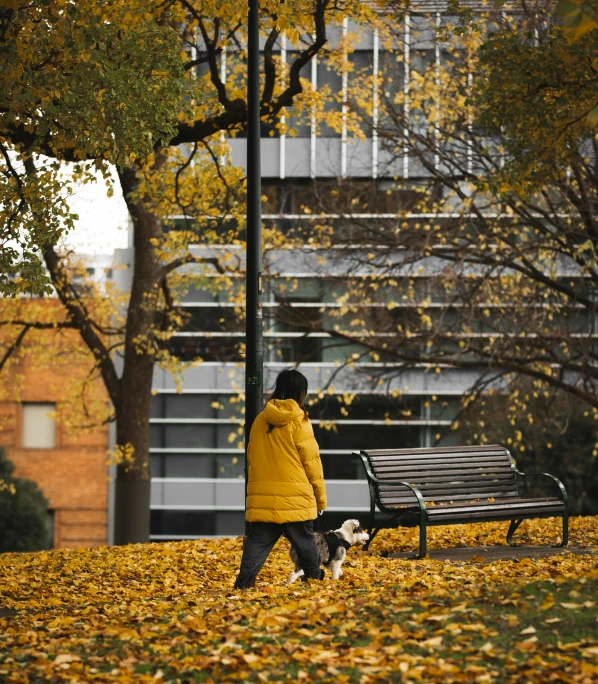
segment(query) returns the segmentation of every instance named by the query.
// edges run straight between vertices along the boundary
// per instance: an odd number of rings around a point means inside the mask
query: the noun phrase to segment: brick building
[[[77,418],[73,419],[73,395],[70,381],[89,372],[89,358],[84,354],[70,353],[69,344],[77,344],[75,336],[69,331],[69,339],[57,333],[44,331],[43,336],[26,348],[17,360],[0,374],[0,446],[4,447],[8,457],[16,466],[15,475],[35,481],[48,499],[51,535],[48,544],[58,548],[102,545],[108,542],[108,471],[106,463],[109,444],[109,434],[107,425],[84,430],[76,429]],[[41,341],[47,348],[43,356],[36,347]]]

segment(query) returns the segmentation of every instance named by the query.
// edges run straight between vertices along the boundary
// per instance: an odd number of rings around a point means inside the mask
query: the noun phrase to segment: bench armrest
[[[426,505],[422,494],[416,487],[406,482],[398,480],[381,480],[376,477],[372,470],[368,459],[365,455],[360,453],[359,455],[363,463],[368,480],[378,485],[387,485],[402,486],[412,491],[416,498],[421,515],[424,515],[426,511]]]
[[[529,477],[542,477],[549,478],[552,482],[556,484],[559,490],[560,498],[564,503],[568,503],[568,498],[566,490],[564,486],[560,480],[554,476],[550,474],[546,473],[524,473],[520,471],[516,468],[514,468],[515,473],[520,476],[524,478]]]

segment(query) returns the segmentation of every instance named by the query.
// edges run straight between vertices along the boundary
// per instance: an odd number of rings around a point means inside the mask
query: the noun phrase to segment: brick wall
[[[24,352],[17,364],[0,375],[0,445],[6,448],[8,456],[16,466],[15,476],[35,480],[48,500],[50,508],[54,513],[54,546],[58,548],[101,545],[107,543],[108,476],[107,472],[108,426],[96,427],[82,432],[67,425],[63,418],[72,407],[73,395],[65,391],[67,373],[70,378],[89,371],[89,359],[83,355],[73,355],[50,368],[42,368]],[[57,407],[55,449],[26,449],[22,447],[22,402],[56,403]],[[18,391],[10,386],[11,382],[18,386]]]

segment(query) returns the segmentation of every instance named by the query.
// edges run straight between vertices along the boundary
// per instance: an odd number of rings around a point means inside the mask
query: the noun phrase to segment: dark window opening
[[[235,362],[244,360],[244,356],[240,350],[240,343],[237,339],[215,338],[211,339],[201,338],[175,338],[169,341],[169,352],[174,356],[184,361],[191,361],[200,358],[204,361]]]
[[[238,535],[243,534],[244,526],[244,513],[240,511],[227,511],[217,512],[152,510],[150,518],[151,535],[170,536],[174,538],[184,535],[194,536],[211,535]]]

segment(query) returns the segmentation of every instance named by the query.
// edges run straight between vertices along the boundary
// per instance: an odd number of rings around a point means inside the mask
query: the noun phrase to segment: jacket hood
[[[304,411],[299,406],[295,400],[291,399],[271,399],[266,405],[264,412],[264,416],[267,423],[279,427],[285,425],[293,420],[303,419],[304,415]]]

